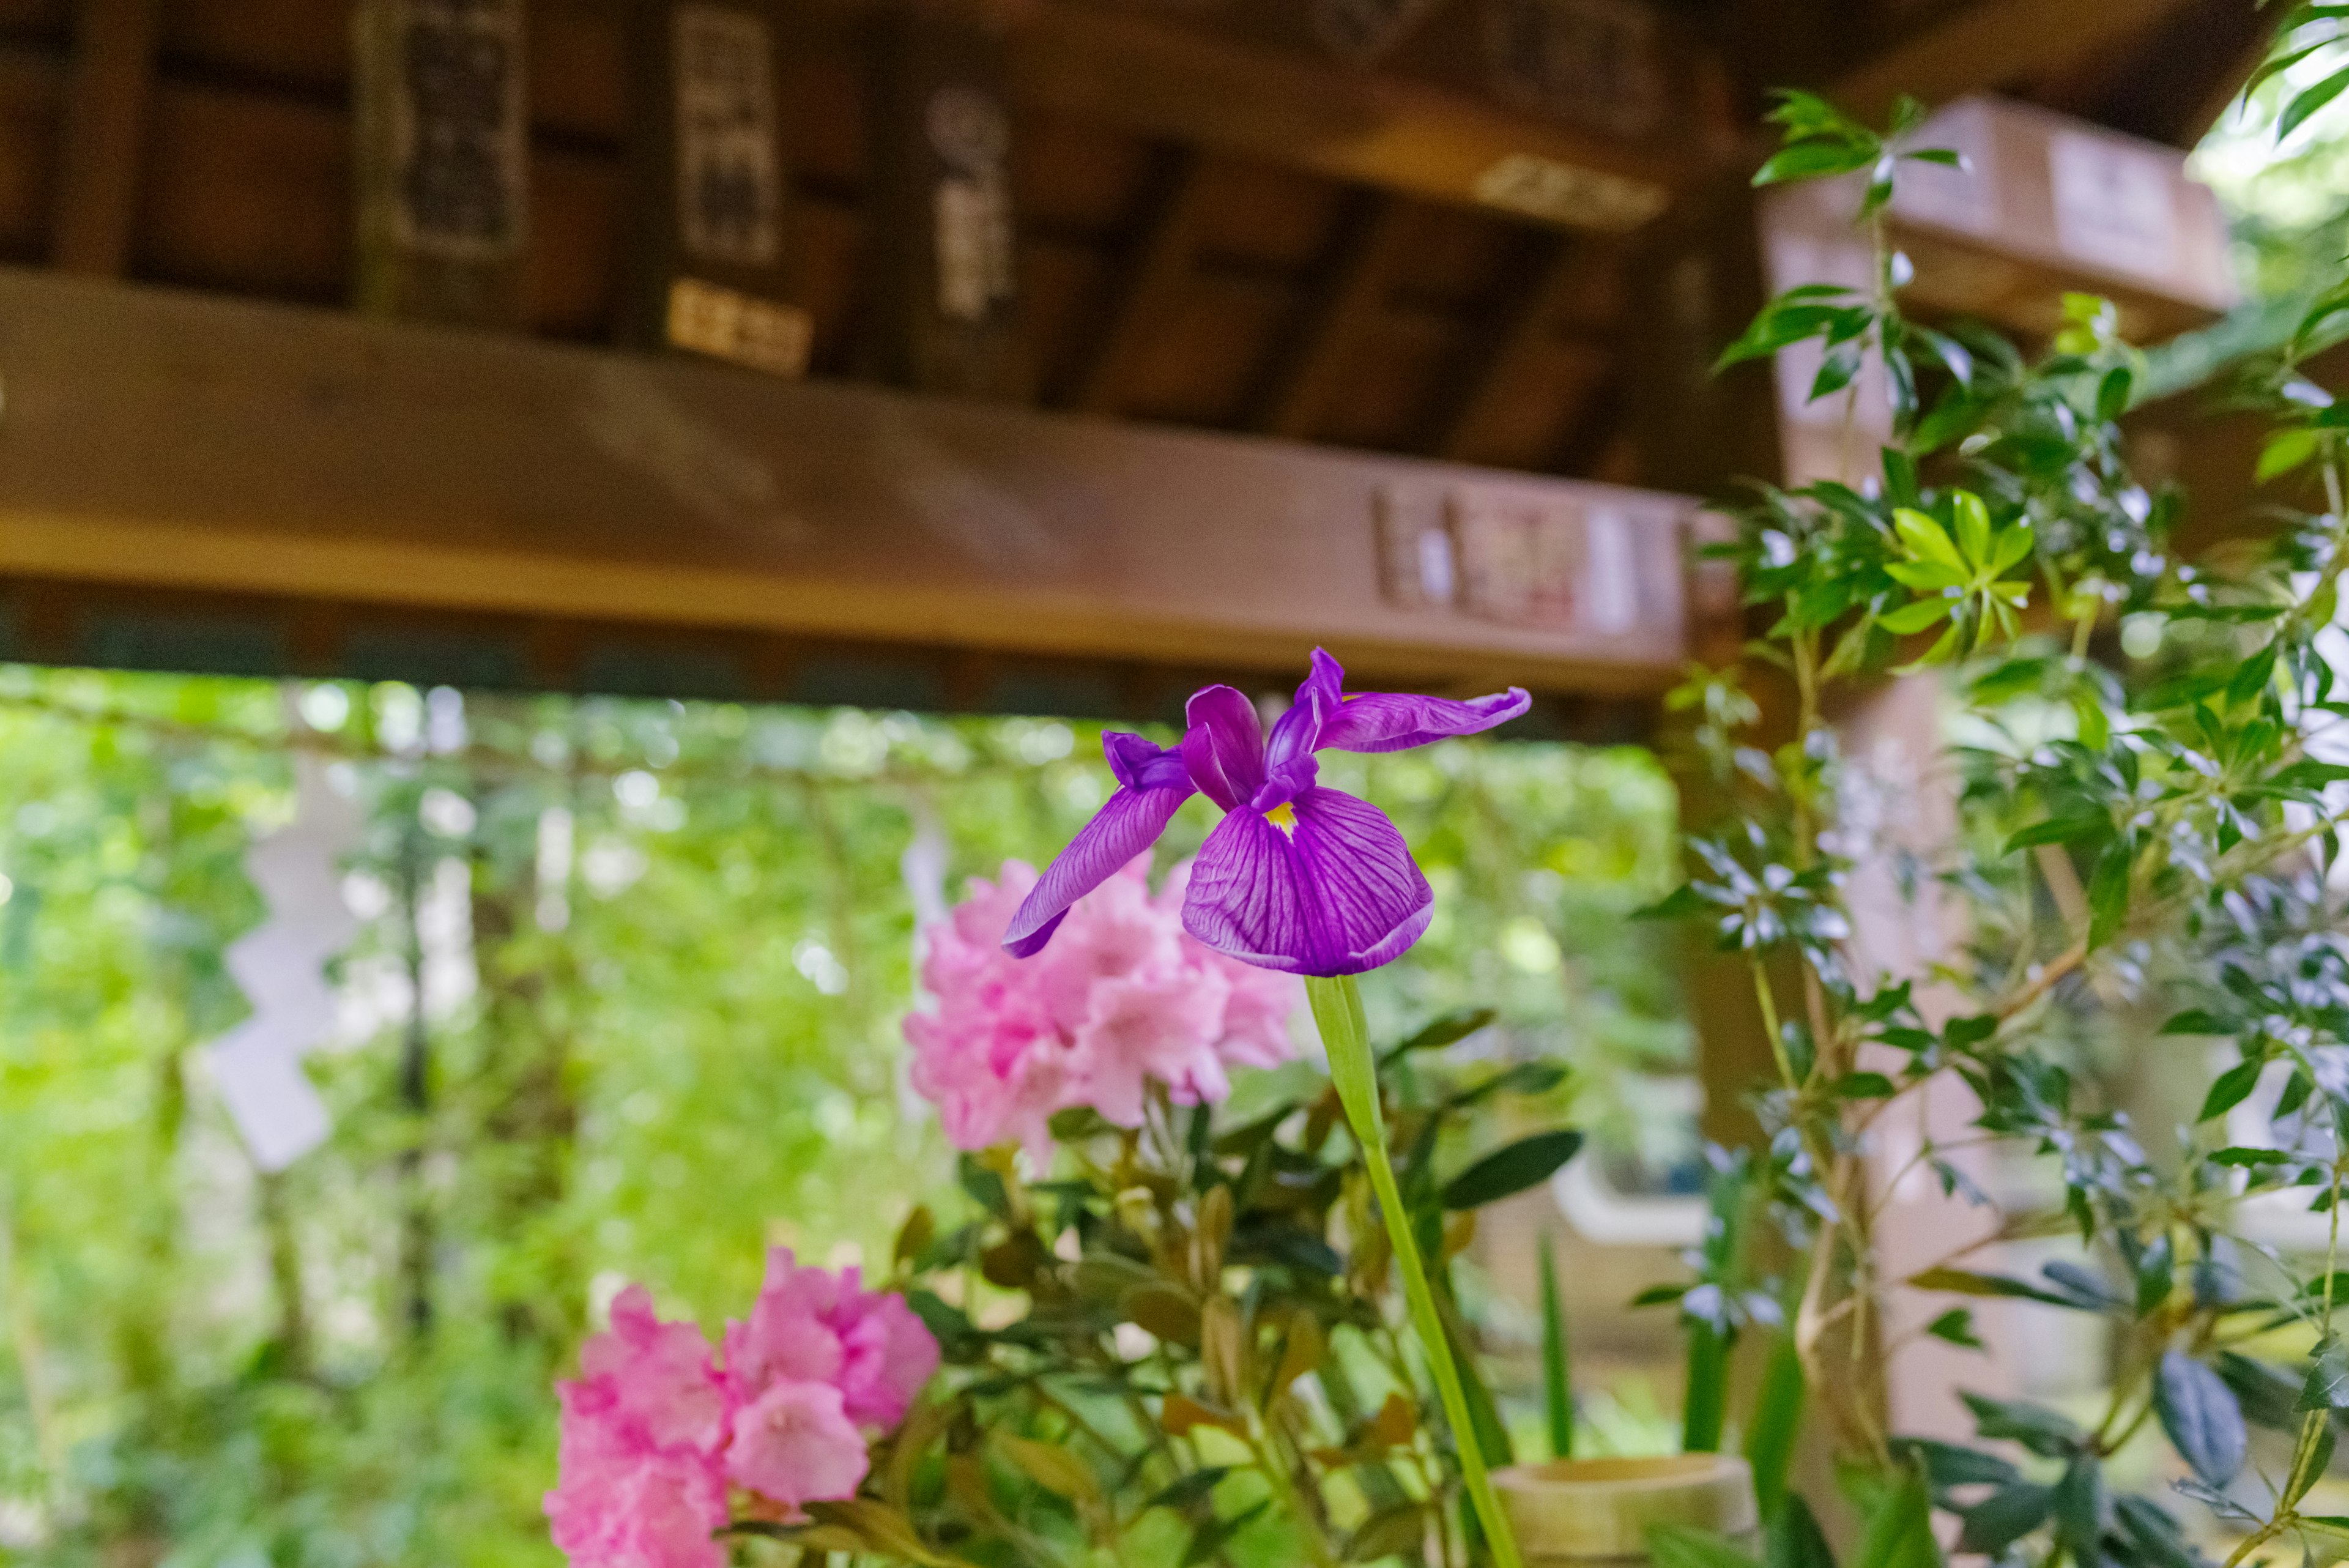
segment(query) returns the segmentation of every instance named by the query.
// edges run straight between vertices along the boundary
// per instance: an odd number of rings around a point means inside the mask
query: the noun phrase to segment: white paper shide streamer
[[[336,1020],[336,998],[323,966],[350,942],[357,924],[343,901],[339,861],[357,842],[361,822],[358,805],[333,789],[320,758],[296,756],[296,814],[287,827],[253,845],[245,867],[269,911],[264,922],[227,949],[224,962],[254,1008],[247,1020],[203,1048],[212,1079],[257,1167],[278,1172],[325,1140],[330,1129],[329,1112],[299,1064],[303,1054],[330,1035]]]

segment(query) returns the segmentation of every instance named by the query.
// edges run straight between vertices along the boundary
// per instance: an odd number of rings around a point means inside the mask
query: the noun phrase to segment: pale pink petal
[[[779,1381],[735,1414],[727,1458],[727,1473],[733,1481],[794,1511],[807,1501],[852,1498],[870,1466],[865,1439],[844,1412],[842,1391],[827,1383]]]

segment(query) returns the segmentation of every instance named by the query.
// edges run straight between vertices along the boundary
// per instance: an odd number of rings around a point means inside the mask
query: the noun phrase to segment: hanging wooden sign
[[[1552,117],[1628,140],[1644,138],[1658,130],[1667,99],[1655,13],[1636,0],[1485,0],[1485,36],[1492,92],[1515,108]]]
[[[359,308],[372,313],[490,326],[517,326],[522,319],[528,202],[528,157],[523,0],[357,0],[354,15],[356,181],[358,228],[357,296]]]
[[[869,368],[879,379],[925,390],[1025,400],[1030,379],[1020,327],[1016,226],[1009,182],[1012,130],[1003,36],[994,26],[957,10],[906,7],[880,19],[871,37],[873,78],[870,136],[874,176],[867,255],[877,286]]]
[[[787,221],[788,182],[778,97],[778,25],[773,0],[678,0],[638,5],[635,12],[638,249],[630,337],[640,345],[678,348],[789,376],[805,370],[812,320],[797,303]]]

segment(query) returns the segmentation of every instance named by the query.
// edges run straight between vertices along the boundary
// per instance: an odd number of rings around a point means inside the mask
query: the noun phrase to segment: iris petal
[[[1185,927],[1195,937],[1221,952],[1260,967],[1323,977],[1363,972],[1398,957],[1423,934],[1432,915],[1432,893],[1398,830],[1376,807],[1341,792],[1315,787],[1293,798],[1294,830],[1289,834],[1252,810],[1234,811],[1210,834],[1194,866],[1184,910]]]
[[[1195,785],[1227,812],[1255,794],[1265,780],[1264,733],[1254,705],[1243,693],[1227,685],[1214,685],[1196,691],[1186,703],[1186,732],[1180,749]]]
[[[1177,754],[1152,747],[1153,757],[1110,746],[1114,770],[1122,779],[1155,780],[1172,776],[1173,781],[1154,787],[1121,787],[1044,872],[1016,913],[1003,939],[1003,947],[1015,957],[1027,958],[1042,950],[1071,906],[1159,839],[1174,815],[1194,792],[1186,773],[1170,764]],[[1112,736],[1111,741],[1134,741],[1134,736]]]
[[[1471,734],[1488,730],[1525,713],[1531,704],[1527,692],[1513,687],[1507,691],[1464,701],[1406,694],[1364,693],[1345,700],[1320,723],[1318,746],[1360,753],[1387,753],[1420,746],[1443,739]]]

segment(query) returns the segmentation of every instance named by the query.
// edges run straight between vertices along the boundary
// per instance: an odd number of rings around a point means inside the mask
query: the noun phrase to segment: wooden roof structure
[[[2254,60],[2266,22],[2251,0],[907,0],[917,26],[978,26],[1000,44],[1011,111],[1009,180],[1019,277],[1014,399],[1040,410],[1651,489],[1688,489],[1770,463],[1767,407],[1691,387],[1758,287],[1744,182],[1765,88],[1809,84],[1873,114],[1903,90],[1936,100],[1992,89],[2141,136],[2186,146],[2205,130]],[[0,264],[274,304],[346,309],[357,277],[352,0],[0,0]],[[551,344],[599,347],[628,339],[640,69],[628,0],[528,0],[528,236],[512,327]],[[873,40],[895,0],[789,0],[777,54],[796,298],[811,318],[810,383],[891,377],[874,342],[887,329],[886,272],[871,265],[881,184],[867,84]],[[135,619],[243,602],[200,572],[143,583],[135,561],[110,574],[0,548],[10,605],[0,629],[17,657],[102,657],[78,607],[112,593]],[[354,669],[348,655],[299,633],[254,667]],[[0,295],[0,379],[11,376],[6,314],[66,308],[32,277]],[[8,500],[8,421],[0,418],[0,507]],[[456,610],[547,619],[545,605]]]

